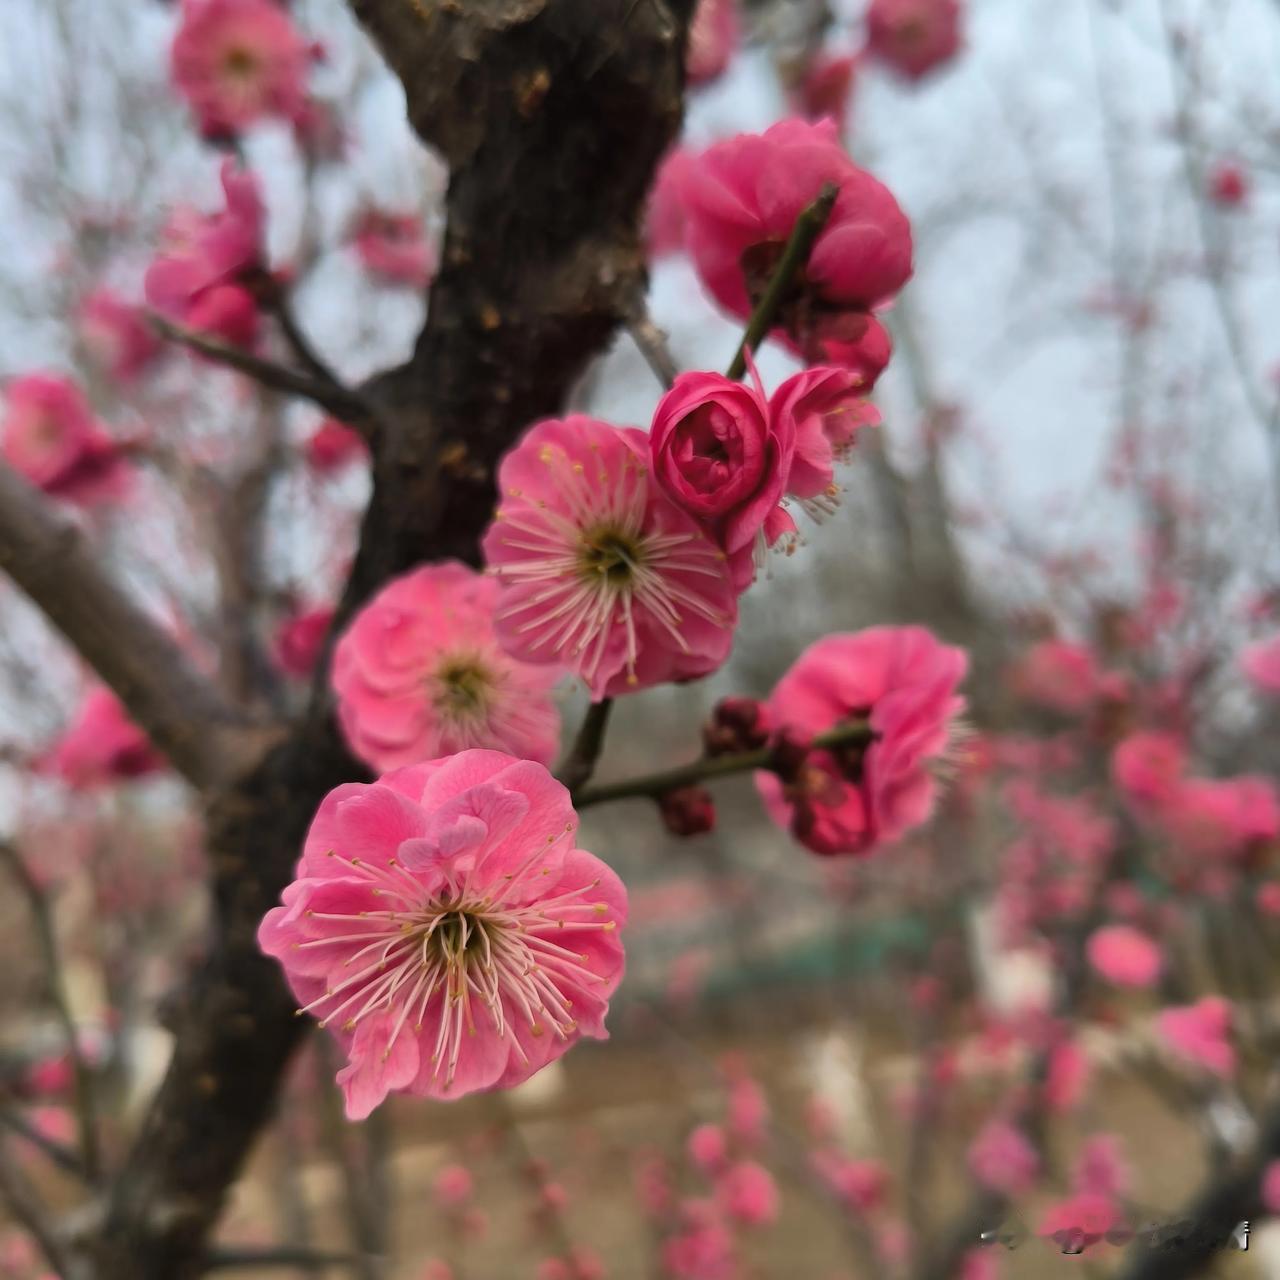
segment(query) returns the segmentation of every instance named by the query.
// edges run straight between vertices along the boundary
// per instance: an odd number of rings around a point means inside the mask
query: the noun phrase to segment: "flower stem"
[[[734,754],[706,757],[675,768],[622,781],[583,789],[574,796],[575,807],[580,810],[591,805],[629,798],[645,796],[656,798],[672,790],[750,771],[761,770],[776,772],[778,759],[776,746],[768,745],[758,749]],[[811,749],[825,749],[870,744],[875,735],[865,719],[848,722],[812,739]]]
[[[605,698],[590,705],[570,752],[556,771],[556,777],[573,793],[579,791],[591,778],[602,750],[613,699]]]
[[[800,213],[767,287],[753,311],[741,342],[727,372],[728,378],[740,380],[746,370],[747,355],[753,352],[774,326],[779,311],[796,274],[806,265],[815,243],[830,217],[838,192],[836,185],[828,183],[816,199]]]

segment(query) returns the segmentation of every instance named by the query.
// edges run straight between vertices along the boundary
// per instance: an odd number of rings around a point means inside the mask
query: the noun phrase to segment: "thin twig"
[[[213,1250],[206,1257],[204,1270],[248,1268],[259,1269],[289,1268],[307,1271],[322,1272],[335,1267],[356,1268],[361,1260],[353,1254],[323,1252],[296,1246],[257,1248],[229,1248]]]
[[[81,1158],[72,1150],[48,1137],[26,1119],[12,1104],[0,1105],[0,1123],[42,1152],[52,1163],[65,1172],[81,1180],[87,1180],[87,1175]]]
[[[305,368],[321,383],[330,387],[345,391],[343,384],[336,374],[317,352],[301,327],[283,291],[271,298],[268,305],[270,311],[275,317],[288,344]]]
[[[591,778],[601,753],[612,704],[612,698],[606,698],[590,705],[570,752],[558,768],[556,775],[572,794],[578,792]]]
[[[0,856],[27,901],[34,925],[44,967],[47,988],[65,1039],[73,1071],[75,1109],[77,1117],[83,1171],[89,1180],[97,1180],[101,1169],[95,1099],[91,1075],[83,1054],[64,979],[60,953],[47,896],[14,846],[0,840]]]
[[[621,799],[646,796],[659,797],[671,791],[711,780],[757,770],[777,771],[776,747],[767,746],[753,751],[703,758],[672,769],[582,790],[574,796],[575,807],[579,809],[592,805]],[[852,721],[815,737],[810,745],[814,749],[826,749],[869,744],[873,739],[873,732],[865,721]]]
[[[800,213],[767,287],[751,316],[742,340],[727,372],[729,379],[740,379],[746,370],[746,361],[772,329],[796,274],[806,265],[815,243],[830,217],[838,192],[834,184],[827,184],[817,198]]]
[[[667,335],[655,324],[642,303],[632,316],[628,324],[628,332],[652,371],[664,388],[669,390],[680,372],[667,343]]]

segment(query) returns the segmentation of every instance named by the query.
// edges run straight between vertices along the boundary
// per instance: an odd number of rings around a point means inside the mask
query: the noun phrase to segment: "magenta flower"
[[[280,621],[273,637],[272,656],[277,669],[287,676],[301,679],[310,675],[315,668],[334,616],[334,609],[327,604],[293,612]]]
[[[386,283],[422,290],[430,282],[435,270],[434,256],[426,237],[422,219],[416,214],[401,214],[370,208],[361,215],[354,232],[352,242],[359,260],[369,274]]]
[[[1039,1171],[1040,1161],[1035,1149],[1019,1129],[1004,1118],[996,1118],[987,1123],[969,1146],[967,1157],[968,1168],[984,1187],[1011,1196],[1022,1195],[1032,1187]]]
[[[1141,731],[1133,734],[1121,741],[1112,752],[1111,775],[1117,787],[1129,802],[1139,810],[1150,811],[1164,809],[1177,795],[1186,763],[1186,750],[1181,740],[1172,734],[1156,731]]]
[[[790,96],[795,110],[806,119],[817,120],[829,117],[838,123],[844,119],[855,84],[856,74],[859,68],[859,59],[856,55],[819,51],[807,61],[797,81],[791,88]]]
[[[733,1164],[717,1178],[715,1188],[716,1199],[727,1218],[750,1227],[764,1226],[776,1222],[779,1205],[779,1194],[775,1180],[768,1170],[758,1162],[745,1160]]]
[[[342,784],[324,799],[310,828],[293,881],[259,927],[259,946],[278,959],[297,998],[343,1045],[349,1062],[338,1074],[349,1119],[363,1119],[393,1091],[440,1099],[521,1083],[584,1037],[606,1038],[604,1018],[624,968],[619,932],[626,919],[626,892],[615,874],[595,856],[576,847],[577,818],[566,790],[541,765],[490,751],[471,750],[392,772],[373,784]]]
[[[1038,1235],[1053,1239],[1064,1252],[1080,1253],[1105,1239],[1110,1233],[1123,1228],[1123,1219],[1114,1201],[1109,1197],[1087,1192],[1078,1192],[1067,1198],[1055,1202],[1044,1211],[1038,1230]]]
[[[95,686],[86,693],[72,721],[43,762],[43,769],[61,778],[75,789],[86,790],[148,775],[164,768],[164,762],[143,731],[132,722],[117,697],[104,686]]]
[[[5,389],[6,409],[0,429],[0,449],[6,462],[33,485],[50,495],[83,507],[120,500],[128,490],[132,474],[124,456],[122,444],[107,434],[95,418],[80,388],[68,378],[38,372],[13,379]]]
[[[796,436],[796,419],[790,414],[773,414],[761,389],[709,372],[682,373],[657,405],[649,436],[654,478],[671,500],[705,526],[731,560],[736,585],[746,588],[765,549],[794,523],[778,507],[790,475]]]
[[[696,87],[717,79],[727,68],[738,46],[740,37],[736,0],[698,0],[689,28],[686,58],[686,76],[689,84]]]
[[[1103,977],[1115,985],[1136,988],[1147,988],[1154,984],[1163,967],[1163,958],[1159,946],[1142,932],[1128,925],[1108,925],[1095,930],[1086,941],[1086,956],[1091,966]]]
[[[499,591],[497,582],[454,561],[421,567],[390,581],[360,612],[342,636],[335,650],[332,676],[340,721],[353,751],[374,769],[385,770],[475,747],[493,748],[549,764],[559,742],[559,717],[549,692],[561,673],[553,666],[527,664],[510,657],[497,643],[493,614]]]
[[[1273,695],[1280,695],[1280,632],[1278,634],[1245,649],[1240,658],[1240,666],[1246,676],[1258,689]]]
[[[174,86],[195,112],[201,133],[207,137],[233,136],[261,119],[272,116],[292,120],[304,118],[307,103],[305,82],[312,50],[295,27],[286,9],[271,0],[183,0],[182,17],[171,48],[171,76]]]
[[[1261,1197],[1262,1203],[1267,1213],[1273,1216],[1280,1216],[1280,1160],[1273,1160],[1266,1165],[1261,1181]]]
[[[830,634],[809,647],[779,681],[768,704],[770,722],[803,742],[850,720],[866,720],[873,738],[869,746],[855,754],[810,751],[795,778],[785,783],[772,773],[758,772],[755,781],[771,817],[811,850],[820,854],[867,853],[879,844],[890,842],[929,819],[939,788],[931,767],[943,763],[956,732],[956,721],[965,704],[955,691],[968,666],[964,651],[942,644],[923,627],[876,627],[858,633]]]
[[[724,554],[692,518],[667,498],[650,475],[646,433],[575,415],[534,425],[502,462],[499,473],[501,502],[483,542],[487,562],[502,588],[497,611],[497,631],[502,644],[522,662],[563,663],[585,681],[593,699],[707,674],[721,665],[729,653],[738,609]]]
[[[1271,779],[1262,775],[1242,775],[1224,779],[1187,779],[1179,787],[1164,815],[1172,833],[1182,847],[1194,853],[1230,858],[1246,855],[1280,836],[1280,798]]]
[[[721,308],[744,319],[766,288],[798,217],[829,182],[839,189],[833,212],[783,306],[779,331],[798,352],[813,360],[835,359],[839,352],[823,347],[828,338],[839,346],[861,338],[871,311],[896,296],[912,274],[912,243],[909,222],[887,187],[852,162],[841,146],[831,120],[814,124],[790,118],[757,135],[741,135],[715,144],[702,155],[685,182],[688,248],[700,277]]]
[[[1156,1018],[1157,1033],[1171,1051],[1185,1062],[1200,1067],[1217,1076],[1228,1078],[1234,1074],[1236,1066],[1236,1052],[1230,1041],[1232,1015],[1230,1003],[1219,996],[1208,996],[1192,1005],[1165,1009]]]
[[[334,418],[326,418],[305,442],[304,453],[308,464],[312,470],[321,475],[328,475],[338,472],[357,460],[368,459],[368,448],[363,438],[357,431]]]
[[[917,81],[954,58],[961,48],[961,8],[959,0],[872,0],[867,13],[867,51],[906,78]]]
[[[1208,194],[1213,202],[1223,209],[1237,209],[1244,205],[1248,199],[1250,188],[1248,174],[1240,164],[1232,160],[1223,160],[1216,164],[1210,173]]]
[[[153,361],[160,351],[161,343],[146,321],[141,307],[126,302],[109,289],[101,288],[86,296],[79,308],[78,325],[81,336],[93,360],[118,383],[127,384],[135,380]]]
[[[1102,688],[1103,677],[1090,650],[1082,645],[1059,639],[1047,639],[1032,646],[1013,670],[1012,681],[1015,692],[1032,702],[1066,715],[1078,715],[1088,710],[1097,698]]]

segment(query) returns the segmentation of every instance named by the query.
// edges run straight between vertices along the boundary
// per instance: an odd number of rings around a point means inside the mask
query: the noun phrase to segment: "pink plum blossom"
[[[576,847],[577,819],[566,789],[539,764],[492,751],[468,750],[391,772],[372,784],[343,784],[324,799],[308,833],[293,881],[259,927],[259,946],[279,960],[298,1001],[338,1038],[349,1060],[338,1076],[349,1119],[363,1119],[393,1091],[440,1099],[521,1083],[584,1037],[604,1038],[608,1000],[623,975],[623,952],[618,933],[626,918],[626,892],[615,874],[595,856]]]
[[[128,385],[151,365],[161,348],[160,340],[147,323],[141,306],[126,302],[111,290],[101,287],[87,295],[81,303],[78,314],[78,326],[82,339],[93,361],[118,383]]]
[[[0,449],[6,462],[31,484],[52,496],[83,507],[120,500],[129,489],[131,474],[121,443],[108,434],[95,418],[80,388],[69,379],[54,374],[34,373],[13,379],[5,389],[5,413],[0,428]]]
[[[1097,1134],[1086,1141],[1075,1163],[1072,1174],[1072,1186],[1077,1191],[1117,1198],[1127,1193],[1131,1179],[1131,1175],[1120,1154],[1118,1137],[1111,1134]]]
[[[721,1209],[729,1219],[753,1227],[767,1225],[777,1220],[779,1196],[776,1183],[767,1169],[756,1161],[739,1161],[725,1170],[716,1180],[715,1193]]]
[[[1085,646],[1058,639],[1040,641],[1028,651],[1015,669],[1013,679],[1015,690],[1029,701],[1066,715],[1078,715],[1089,709],[1098,696],[1102,678],[1092,654]]]
[[[356,616],[336,645],[331,679],[338,702],[338,717],[353,751],[374,769],[385,770],[473,747],[493,748],[546,764],[554,757],[559,737],[559,717],[550,694],[560,672],[554,667],[515,660],[498,645],[493,615],[499,592],[499,582],[454,561],[420,567],[388,582]]]
[[[319,475],[332,475],[358,460],[368,458],[368,448],[363,438],[357,431],[334,418],[326,418],[308,438],[304,446],[305,458],[311,469]]]
[[[1190,851],[1209,855],[1236,857],[1276,839],[1280,832],[1280,799],[1270,778],[1260,775],[1244,775],[1225,779],[1189,779],[1182,784],[1170,804],[1167,816],[1178,842]]]
[[[1037,1153],[1023,1133],[1005,1118],[989,1120],[969,1146],[967,1160],[970,1171],[986,1188],[1011,1196],[1021,1195],[1030,1189],[1039,1171],[1040,1163]]]
[[[285,7],[271,0],[183,0],[180,22],[171,49],[171,75],[175,88],[190,104],[203,135],[214,138],[233,136],[266,116],[291,120],[302,117],[306,102],[305,82],[312,51],[298,31]]]
[[[1237,162],[1232,160],[1222,160],[1214,166],[1209,176],[1209,196],[1214,203],[1223,209],[1235,209],[1244,205],[1248,199],[1250,187],[1248,175],[1244,168]]]
[[[1234,1074],[1236,1066],[1236,1052],[1230,1041],[1232,1014],[1230,1003],[1221,997],[1209,995],[1192,1005],[1165,1009],[1158,1015],[1156,1025],[1159,1036],[1176,1056],[1215,1075],[1226,1078]]]
[[[889,1173],[881,1162],[871,1159],[852,1159],[835,1153],[823,1151],[814,1154],[813,1163],[818,1175],[849,1210],[859,1215],[871,1213],[883,1204],[889,1184]]]
[[[321,605],[293,612],[281,620],[273,637],[272,654],[277,669],[286,675],[296,678],[306,678],[314,670],[334,616],[333,606]]]
[[[752,1148],[758,1147],[764,1142],[770,1113],[768,1101],[761,1086],[748,1075],[739,1074],[732,1081],[729,1087],[727,1104],[727,1128],[740,1145]]]
[[[71,723],[51,750],[44,767],[76,789],[85,790],[154,773],[164,767],[164,762],[143,732],[129,718],[118,698],[104,686],[94,686],[85,695]]]
[[[1078,1192],[1065,1199],[1054,1203],[1044,1211],[1038,1230],[1040,1236],[1052,1238],[1064,1251],[1075,1253],[1084,1251],[1106,1238],[1108,1234],[1123,1224],[1123,1219],[1113,1200],[1109,1197],[1087,1192]]]
[[[709,1201],[691,1200],[681,1204],[682,1223],[679,1230],[665,1242],[662,1253],[663,1264],[671,1280],[733,1280],[737,1273],[733,1234],[720,1219],[716,1206]]]
[[[960,24],[961,8],[959,0],[872,0],[867,13],[867,51],[907,79],[918,80],[954,58],[961,46]]]
[[[731,314],[745,319],[764,291],[799,215],[829,183],[839,190],[832,213],[781,310],[780,334],[808,359],[834,361],[839,352],[823,347],[828,338],[838,344],[856,343],[866,328],[871,310],[892,300],[913,272],[910,225],[887,187],[849,160],[829,119],[815,124],[790,118],[757,135],[747,133],[715,144],[702,155],[685,182],[687,245],[701,280],[719,305]]]
[[[464,1166],[455,1163],[444,1166],[437,1172],[432,1185],[433,1195],[438,1206],[447,1211],[456,1211],[466,1206],[471,1201],[474,1191],[474,1181],[468,1169]]]
[[[1095,930],[1086,941],[1086,952],[1089,963],[1103,977],[1117,986],[1144,988],[1153,986],[1163,966],[1163,959],[1159,946],[1146,935],[1128,925],[1108,925]]]
[[[684,247],[685,233],[684,185],[696,162],[694,154],[686,147],[676,146],[667,153],[658,166],[649,195],[645,218],[645,243],[651,260],[679,252]]]
[[[727,68],[739,43],[739,26],[736,0],[698,0],[689,28],[686,61],[686,77],[690,86],[699,86],[719,78]]]
[[[808,120],[818,120],[829,117],[838,123],[844,119],[854,87],[859,60],[854,54],[820,51],[805,64],[798,82],[791,89],[791,98],[797,112]]]
[[[964,651],[942,644],[923,627],[876,627],[857,633],[830,634],[809,647],[778,683],[768,704],[770,722],[806,741],[851,720],[867,720],[871,743],[857,752],[810,751],[795,780],[786,784],[772,773],[757,773],[757,784],[771,817],[811,850],[822,854],[867,853],[879,844],[891,842],[929,819],[939,790],[930,766],[943,760],[955,733],[955,722],[965,704],[955,691],[968,666]]]
[[[1186,750],[1181,740],[1172,734],[1154,731],[1145,731],[1130,735],[1117,745],[1112,755],[1111,774],[1120,791],[1137,809],[1163,809],[1177,794],[1186,763]]]
[[[1240,658],[1240,666],[1246,676],[1258,689],[1273,695],[1280,695],[1280,632],[1274,636],[1245,649]]]
[[[1264,1208],[1271,1216],[1280,1216],[1280,1160],[1273,1160],[1265,1167],[1261,1181],[1261,1200]]]
[[[646,433],[579,416],[536,423],[502,461],[499,472],[501,502],[483,542],[486,559],[501,588],[496,617],[499,640],[516,659],[536,663],[563,663],[584,680],[593,699],[711,673],[727,658],[737,617],[736,595],[726,570],[726,557],[694,519],[666,498],[651,474]]]
[[[361,264],[370,275],[388,284],[400,285],[419,290],[425,288],[433,276],[435,268],[434,256],[426,237],[422,217],[411,213],[399,213],[371,208],[364,211],[356,225],[352,242]]]
[[[722,1126],[708,1123],[697,1126],[690,1134],[686,1143],[686,1150],[691,1162],[704,1173],[711,1173],[721,1168],[727,1160],[728,1148],[728,1141]]]

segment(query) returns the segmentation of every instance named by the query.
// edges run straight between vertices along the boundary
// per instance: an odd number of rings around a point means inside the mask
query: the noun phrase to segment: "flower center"
[[[223,62],[224,71],[229,78],[242,82],[255,78],[258,70],[258,60],[254,51],[243,47],[233,47],[226,52]]]
[[[475,657],[457,657],[445,661],[435,672],[434,703],[441,714],[451,719],[469,719],[481,716],[487,709],[494,682],[492,673]]]
[[[636,539],[615,528],[605,528],[587,532],[583,537],[579,560],[580,575],[588,581],[597,581],[602,577],[609,585],[621,587],[630,584],[642,560],[643,552]]]

